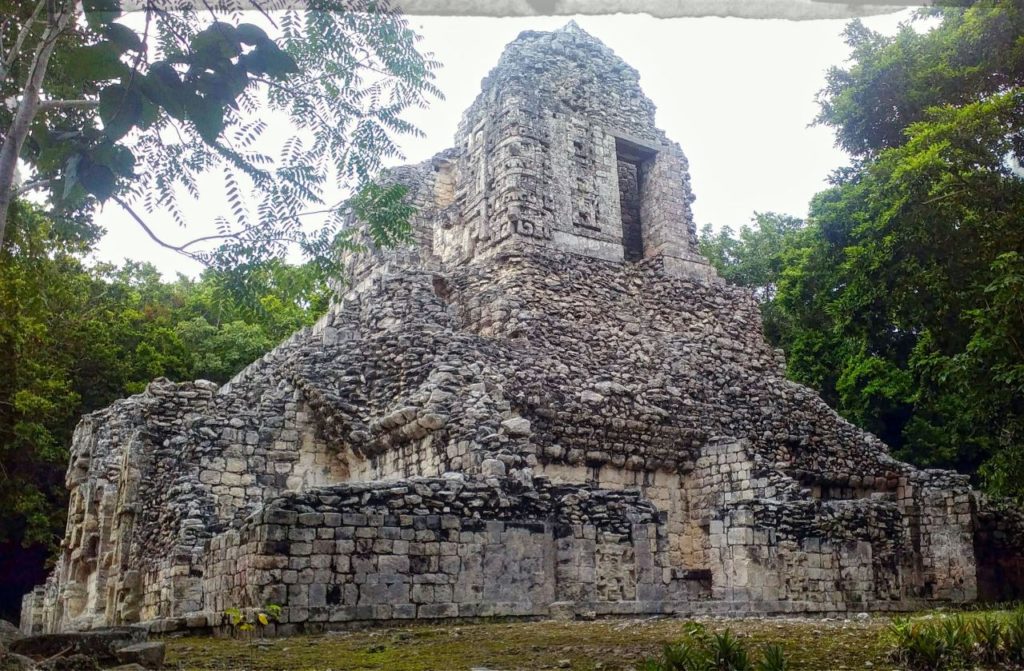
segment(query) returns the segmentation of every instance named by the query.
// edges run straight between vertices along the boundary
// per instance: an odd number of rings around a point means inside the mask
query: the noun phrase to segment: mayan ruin
[[[524,32],[508,46],[460,123],[453,147],[424,163],[391,170],[415,207],[413,244],[351,259],[329,314],[242,371],[230,383],[153,381],[145,391],[85,417],[75,432],[66,480],[70,493],[67,529],[51,577],[24,598],[20,628],[34,634],[142,623],[155,632],[216,629],[229,608],[282,607],[278,632],[315,632],[358,622],[493,617],[589,618],[614,615],[811,614],[907,610],[1024,595],[1024,516],[973,491],[966,475],[917,468],[894,459],[884,442],[841,418],[813,391],[786,379],[784,354],[765,343],[758,304],[751,291],[726,284],[698,253],[687,161],[682,149],[655,126],[655,107],[640,89],[640,73],[572,22],[555,32]]]

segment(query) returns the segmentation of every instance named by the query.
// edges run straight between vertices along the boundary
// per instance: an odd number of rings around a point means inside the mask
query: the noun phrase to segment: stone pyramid
[[[281,631],[317,630],[356,621],[438,618],[895,610],[1018,594],[1022,580],[1020,516],[986,501],[955,473],[914,468],[891,457],[882,441],[841,419],[811,390],[785,380],[783,355],[763,340],[758,304],[748,291],[724,284],[697,251],[686,157],[655,125],[655,107],[639,88],[639,74],[596,39],[572,24],[555,32],[523,32],[505,51],[460,123],[454,147],[429,161],[391,171],[417,208],[412,245],[348,261],[350,276],[329,313],[315,327],[301,331],[226,384],[153,382],[145,392],[85,417],[75,434],[67,480],[71,495],[67,532],[53,576],[24,599],[23,628],[35,633],[141,622],[156,630],[222,627],[224,609],[282,605]]]

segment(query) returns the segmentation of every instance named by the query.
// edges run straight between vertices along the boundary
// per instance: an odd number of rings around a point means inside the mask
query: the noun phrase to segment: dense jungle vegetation
[[[830,187],[813,197],[807,221],[763,212],[737,231],[702,229],[701,249],[730,281],[753,288],[762,301],[766,336],[787,353],[789,377],[814,388],[845,417],[883,438],[899,456],[921,466],[951,468],[974,475],[978,483],[994,493],[1024,498],[1024,168],[1024,7],[1014,0],[973,3],[969,8],[932,10],[943,18],[937,28],[920,33],[909,25],[892,38],[876,34],[854,20],[845,31],[853,60],[845,67],[833,67],[820,94],[818,123],[834,129],[838,144],[853,156],[851,165],[831,175]]]
[[[120,266],[91,263],[85,257],[97,236],[87,228],[53,221],[28,204],[15,204],[0,258],[0,497],[0,576],[0,602],[10,606],[0,617],[14,617],[20,593],[43,577],[43,561],[64,532],[64,474],[72,431],[83,414],[104,407],[116,399],[142,391],[150,380],[162,376],[177,380],[206,379],[221,383],[299,328],[312,322],[326,308],[329,292],[319,267],[312,262],[298,267],[273,261],[241,278],[210,270],[194,281],[181,275],[168,282],[149,264],[127,263]]]

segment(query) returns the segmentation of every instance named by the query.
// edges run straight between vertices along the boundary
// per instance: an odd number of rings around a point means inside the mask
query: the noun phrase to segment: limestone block
[[[514,417],[502,421],[501,425],[506,433],[512,436],[527,436],[531,434],[531,423],[528,419],[520,417]]]
[[[121,664],[136,664],[146,669],[159,669],[163,667],[166,650],[166,644],[161,641],[148,641],[119,648],[115,653],[118,660]]]

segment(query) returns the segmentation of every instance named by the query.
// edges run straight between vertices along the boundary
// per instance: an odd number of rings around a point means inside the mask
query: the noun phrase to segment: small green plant
[[[996,617],[990,614],[985,614],[975,619],[972,625],[976,654],[980,662],[987,665],[993,665],[1003,660],[1003,650],[1004,628],[1002,622]]]
[[[969,620],[958,614],[931,621],[912,621],[902,618],[894,619],[888,631],[892,646],[891,658],[906,668],[915,671],[938,671],[971,668],[981,665],[987,668],[1003,668],[1004,663],[1024,661],[1024,613],[1012,615],[1005,625],[999,617],[988,614]]]
[[[708,644],[711,639],[711,635],[704,624],[696,621],[688,621],[683,623],[683,629],[687,637],[703,645]]]
[[[908,643],[906,663],[913,669],[921,671],[938,671],[946,667],[947,652],[942,638],[934,627],[921,625],[911,627],[911,632]]]
[[[910,633],[911,623],[909,619],[904,617],[894,617],[888,627],[887,632],[889,638],[892,644],[893,651],[892,656],[895,658],[899,657],[900,651],[906,647]]]
[[[761,660],[755,666],[755,671],[788,671],[789,667],[781,647],[776,644],[770,644],[765,647]]]
[[[270,621],[279,621],[282,613],[282,608],[280,605],[271,603],[264,606],[264,612],[258,613],[257,618],[260,623],[264,626],[268,625]]]
[[[713,634],[710,645],[711,667],[714,671],[751,671],[751,664],[747,650],[741,641],[733,635],[727,628],[724,632]]]
[[[248,613],[237,607],[228,608],[224,612],[224,616],[232,631],[232,635],[237,637],[238,633],[247,633],[251,639],[252,632],[259,631],[262,636],[270,622],[279,620],[282,612],[281,606],[274,604],[267,604],[263,608]]]
[[[665,671],[704,671],[707,667],[708,660],[706,655],[697,644],[691,641],[683,641],[674,645],[666,645],[663,652],[663,660],[662,665]]]
[[[894,660],[910,669],[917,671],[938,671],[947,668],[948,655],[945,640],[939,629],[931,624],[911,622],[902,618],[896,618],[890,626],[889,631],[894,643],[892,653]]]
[[[760,659],[754,664],[743,642],[728,630],[721,633],[709,633],[704,625],[694,622],[683,624],[686,637],[681,641],[672,645],[666,645],[660,659],[646,659],[638,667],[640,671],[786,671],[788,666],[782,649],[776,645],[766,646]]]
[[[956,668],[970,664],[974,653],[974,643],[973,628],[968,625],[961,614],[957,614],[941,620],[938,630],[945,656],[946,665]]]
[[[1024,610],[1016,610],[1008,619],[1002,633],[1002,651],[1005,661],[1019,664],[1024,662]]]
[[[277,622],[280,618],[283,609],[278,604],[267,604],[263,608],[248,612],[236,607],[229,608],[224,611],[224,617],[231,629],[232,636],[237,638],[240,633],[247,636],[250,661],[249,668],[255,668],[255,649],[254,632],[258,632],[261,639],[272,621]]]
[[[233,635],[239,631],[246,631],[248,628],[244,613],[241,609],[233,607],[225,609],[224,613],[224,617],[228,624],[231,628]]]

